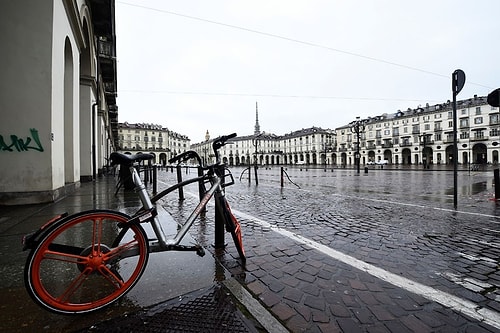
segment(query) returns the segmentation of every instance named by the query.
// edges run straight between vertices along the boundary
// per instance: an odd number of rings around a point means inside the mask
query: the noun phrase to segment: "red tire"
[[[26,287],[31,297],[44,308],[57,313],[70,314],[90,312],[109,305],[127,293],[138,281],[145,269],[149,254],[148,239],[141,225],[130,225],[123,229],[123,223],[130,219],[128,215],[113,211],[103,210],[94,210],[69,216],[49,227],[27,258],[24,275]]]

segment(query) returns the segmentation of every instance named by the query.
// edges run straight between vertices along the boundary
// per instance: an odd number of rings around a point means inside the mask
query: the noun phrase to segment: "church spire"
[[[258,119],[258,105],[256,101],[256,121],[254,131],[254,135],[259,135],[260,133],[260,127]]]

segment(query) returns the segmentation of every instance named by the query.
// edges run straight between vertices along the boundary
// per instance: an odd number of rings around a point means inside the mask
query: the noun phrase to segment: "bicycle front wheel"
[[[143,228],[137,224],[124,224],[130,217],[119,212],[104,210],[94,210],[69,216],[48,229],[28,256],[24,274],[26,287],[31,297],[39,304],[50,311],[67,314],[84,313],[99,309],[112,303],[128,292],[140,278],[147,264],[149,253],[148,239]]]

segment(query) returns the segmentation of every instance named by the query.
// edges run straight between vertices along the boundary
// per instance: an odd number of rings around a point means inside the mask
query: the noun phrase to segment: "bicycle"
[[[239,223],[232,213],[225,197],[225,187],[234,184],[233,176],[227,167],[221,163],[218,150],[237,134],[232,134],[215,139],[212,146],[217,160],[214,165],[203,166],[200,156],[195,151],[188,151],[170,159],[170,163],[180,163],[195,159],[203,171],[200,175],[176,184],[152,197],[149,196],[136,168],[142,162],[154,157],[149,154],[127,155],[115,152],[110,155],[113,166],[119,165],[130,170],[142,207],[132,216],[116,211],[104,209],[89,210],[70,215],[66,213],[54,217],[36,231],[23,237],[24,250],[30,249],[24,271],[25,286],[33,300],[47,310],[62,314],[75,314],[91,312],[107,306],[124,296],[139,280],[146,267],[150,253],[168,251],[193,251],[202,256],[206,253],[200,245],[180,245],[181,241],[212,197],[214,197],[216,213],[223,219],[226,231],[230,232],[235,243],[238,253],[243,264],[246,260]],[[173,238],[168,239],[163,230],[155,205],[157,201],[173,191],[197,181],[206,190],[206,184],[210,184],[210,188],[205,191],[199,203]],[[142,223],[150,223],[156,237],[149,240]]]

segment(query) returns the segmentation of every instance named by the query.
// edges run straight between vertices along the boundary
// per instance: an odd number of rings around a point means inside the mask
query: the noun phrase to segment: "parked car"
[[[386,165],[388,164],[388,160],[380,160],[375,163],[378,165]]]
[[[375,162],[373,161],[369,161],[368,160],[367,165],[375,165]]]

